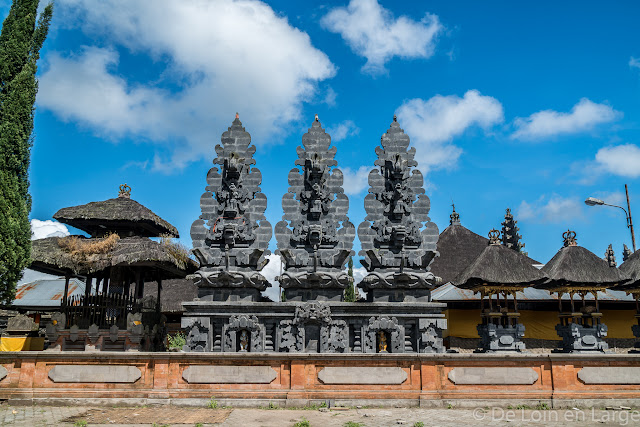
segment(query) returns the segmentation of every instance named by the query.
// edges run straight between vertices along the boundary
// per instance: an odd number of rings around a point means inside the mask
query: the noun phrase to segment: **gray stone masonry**
[[[437,278],[429,270],[429,265],[437,254],[438,228],[429,218],[430,202],[423,189],[423,176],[417,168],[418,163],[414,160],[416,148],[409,149],[409,138],[400,127],[395,116],[391,126],[381,139],[381,147],[375,147],[378,158],[374,164],[378,167],[369,172],[369,193],[365,199],[365,209],[367,214],[364,221],[358,226],[358,234],[362,248],[359,254],[365,258],[361,262],[369,273],[359,285],[367,294],[368,301],[388,301],[392,302],[413,301],[430,301],[430,290],[437,284]]]
[[[191,233],[194,249],[192,250],[200,264],[200,269],[191,277],[199,288],[199,298],[203,300],[216,301],[257,301],[261,293],[270,285],[259,272],[268,262],[265,256],[271,254],[267,248],[272,235],[272,229],[264,214],[267,204],[267,199],[260,189],[262,178],[261,172],[253,166],[256,162],[253,158],[256,148],[251,143],[251,136],[244,128],[237,115],[231,126],[221,137],[222,144],[215,147],[217,157],[212,161],[216,165],[208,173],[206,190],[200,201],[202,215],[192,224]]]
[[[182,303],[185,310],[182,320],[182,327],[187,331],[187,344],[184,351],[221,352],[290,352],[323,353],[376,353],[380,351],[379,340],[380,332],[387,338],[387,353],[441,353],[445,351],[442,335],[448,324],[441,311],[447,306],[441,303],[354,303],[313,301],[272,303],[262,302],[238,302],[194,301]]]
[[[502,325],[497,325],[492,322],[487,324],[480,324],[476,326],[480,337],[480,351],[485,352],[520,352],[525,350],[525,345],[522,339],[525,333],[525,325],[517,323],[513,326],[506,327]]]
[[[295,162],[296,167],[289,172],[288,181],[290,186],[288,192],[283,196],[282,205],[284,212],[283,218],[275,227],[278,249],[275,253],[282,257],[286,270],[277,279],[284,290],[287,301],[303,301],[318,300],[341,301],[344,289],[351,284],[352,279],[343,271],[348,258],[354,254],[352,247],[356,229],[347,216],[349,201],[343,190],[343,174],[336,166],[336,147],[330,147],[331,138],[322,128],[317,116],[308,132],[303,135],[302,140],[303,147],[297,147],[298,158]]]
[[[592,326],[585,326],[575,323],[570,323],[566,325],[559,324],[555,326],[558,334],[562,339],[562,348],[560,351],[564,352],[579,353],[606,352],[609,348],[608,344],[603,340],[607,335],[608,328],[605,324],[599,323]]]

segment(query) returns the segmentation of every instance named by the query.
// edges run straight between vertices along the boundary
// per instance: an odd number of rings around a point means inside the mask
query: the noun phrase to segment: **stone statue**
[[[316,114],[316,119],[307,133],[303,135],[302,142],[304,147],[297,147],[298,159],[295,163],[298,167],[291,170],[288,179],[290,186],[288,193],[283,196],[282,203],[284,212],[283,219],[275,227],[278,249],[275,253],[281,256],[285,264],[285,271],[278,279],[288,301],[303,301],[316,299],[331,300],[341,300],[343,291],[351,282],[344,269],[349,256],[353,255],[352,246],[355,235],[355,228],[347,216],[349,204],[343,189],[343,174],[337,167],[337,162],[334,158],[336,151],[335,146],[330,148],[331,138],[322,128]]]
[[[199,288],[199,298],[206,300],[258,300],[260,292],[271,286],[259,272],[268,262],[265,256],[271,254],[267,247],[272,234],[272,229],[264,214],[267,204],[266,196],[259,190],[262,179],[260,171],[254,167],[255,146],[251,145],[251,136],[244,130],[237,114],[235,120],[221,138],[222,145],[215,146],[217,157],[212,161],[215,165],[208,173],[206,190],[200,201],[202,216],[192,224],[191,233],[194,247],[193,251],[200,264],[200,269],[191,277]]]
[[[381,353],[387,353],[387,342],[386,333],[383,331],[379,331],[378,334],[378,352]]]
[[[248,351],[249,340],[249,336],[247,332],[247,330],[243,329],[240,333],[240,339],[239,337],[240,343],[240,352],[244,352]]]
[[[381,147],[376,148],[378,159],[374,164],[378,167],[369,172],[369,193],[365,199],[366,219],[359,225],[358,232],[362,249],[359,254],[365,258],[361,262],[369,273],[359,285],[368,293],[367,297],[369,301],[430,301],[430,289],[436,285],[437,279],[429,270],[429,265],[437,254],[438,227],[428,217],[430,202],[428,197],[424,194],[422,173],[416,169],[415,148],[408,149],[409,138],[400,127],[395,116],[390,128],[381,138]]]

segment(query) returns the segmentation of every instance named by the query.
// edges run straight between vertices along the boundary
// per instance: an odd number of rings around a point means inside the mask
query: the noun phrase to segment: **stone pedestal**
[[[525,325],[518,323],[507,327],[490,323],[477,325],[478,333],[481,339],[480,352],[521,352],[525,350],[525,344],[520,340],[524,337]]]
[[[603,339],[607,334],[608,329],[606,325],[602,323],[598,323],[591,326],[584,326],[577,323],[570,323],[556,325],[556,330],[558,334],[562,339],[562,347],[561,352],[582,353],[605,352],[609,348],[607,343]]]
[[[184,311],[182,326],[187,331],[187,344],[184,351],[223,352],[241,352],[239,336],[249,337],[247,352],[363,353],[378,353],[377,334],[382,331],[387,339],[387,353],[443,353],[445,349],[441,338],[447,325],[443,312],[447,304],[437,303],[350,303],[326,301],[266,303],[241,302],[194,301],[183,303]]]

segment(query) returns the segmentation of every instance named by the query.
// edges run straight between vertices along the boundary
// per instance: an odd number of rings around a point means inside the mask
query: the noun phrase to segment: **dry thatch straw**
[[[181,269],[186,269],[188,263],[190,259],[189,256],[189,250],[183,245],[179,243],[173,241],[173,236],[166,234],[162,234],[160,237],[160,243],[164,248],[175,260]]]
[[[58,246],[69,253],[72,257],[76,257],[80,260],[84,260],[90,255],[105,254],[113,250],[116,246],[120,238],[117,234],[113,233],[107,236],[107,237],[99,239],[82,239],[77,236],[69,236],[58,239]]]

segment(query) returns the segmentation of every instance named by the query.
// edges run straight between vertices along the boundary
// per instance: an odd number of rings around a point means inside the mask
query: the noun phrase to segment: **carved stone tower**
[[[302,140],[303,147],[297,148],[298,158],[294,164],[299,167],[291,169],[288,176],[289,190],[281,199],[284,212],[283,219],[275,227],[278,249],[275,253],[281,256],[285,264],[285,270],[278,279],[288,301],[330,300],[341,301],[344,289],[351,283],[351,279],[344,270],[348,258],[353,254],[352,247],[356,229],[347,216],[349,201],[343,190],[343,174],[336,166],[336,147],[330,147],[331,139],[321,126],[317,116],[308,132],[303,135]]]
[[[272,229],[264,214],[267,204],[267,199],[260,189],[262,178],[261,172],[257,169],[253,158],[256,148],[251,143],[251,135],[244,130],[237,114],[235,120],[221,138],[222,145],[216,145],[215,149],[217,156],[213,161],[215,166],[207,173],[207,188],[200,201],[202,215],[192,224],[191,233],[194,247],[193,251],[200,264],[200,268],[192,277],[199,289],[198,293],[201,300],[216,301],[259,301],[260,293],[270,285],[259,272],[268,262],[265,256],[271,254],[267,247],[272,234]]]
[[[430,301],[430,291],[436,284],[437,279],[429,270],[429,265],[437,254],[438,227],[428,217],[430,206],[429,198],[424,194],[422,173],[416,169],[415,148],[408,149],[410,141],[409,136],[404,133],[394,116],[391,126],[381,139],[381,147],[376,148],[377,159],[374,164],[378,167],[369,173],[369,193],[365,199],[365,208],[367,215],[357,230],[362,249],[359,254],[365,258],[361,262],[369,273],[359,285],[367,292],[367,301]]]

